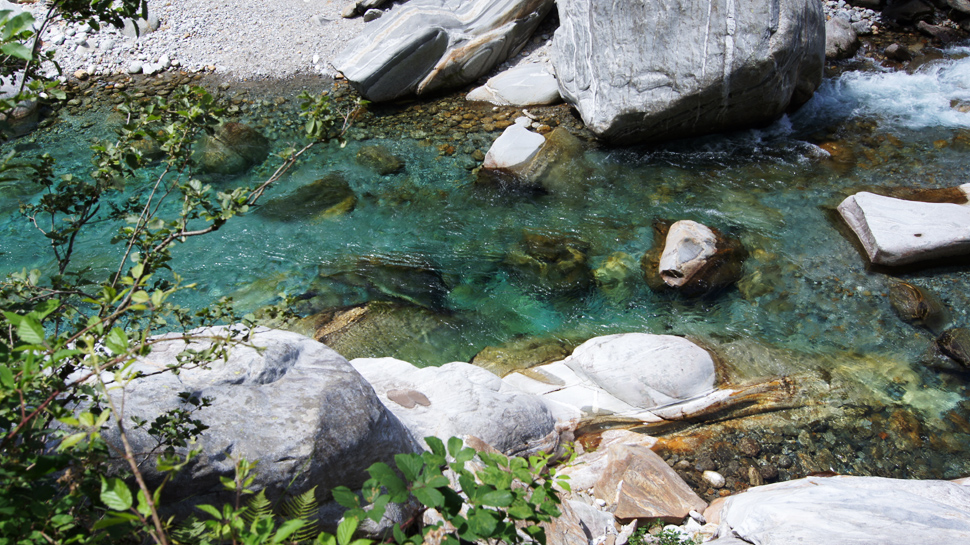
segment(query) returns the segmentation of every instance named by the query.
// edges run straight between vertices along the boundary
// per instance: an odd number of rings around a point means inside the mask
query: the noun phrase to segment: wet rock
[[[908,62],[913,59],[912,53],[903,45],[899,43],[893,43],[885,49],[884,53],[887,58],[902,63]]]
[[[418,368],[407,362],[391,358],[358,358],[350,362],[372,386],[386,406],[418,440],[434,435],[446,442],[452,436],[464,437],[475,436],[504,454],[523,456],[542,452],[553,452],[558,447],[559,438],[552,415],[539,398],[510,387],[492,373],[468,363],[454,362],[438,367]]]
[[[946,0],[946,4],[951,8],[963,14],[970,14],[970,0]]]
[[[942,352],[951,359],[965,367],[970,368],[970,330],[962,327],[957,327],[945,331],[937,338],[937,344]]]
[[[513,124],[508,127],[491,146],[485,156],[479,181],[483,182],[494,181],[500,186],[513,186],[518,185],[518,180],[526,178],[535,157],[546,140],[543,136],[533,132],[517,124]]]
[[[361,147],[356,156],[357,163],[370,169],[383,176],[399,172],[405,167],[404,161],[382,146],[375,145]]]
[[[739,440],[737,444],[740,451],[746,456],[752,458],[757,457],[761,452],[761,446],[754,438],[746,437]]]
[[[594,487],[594,495],[598,498],[604,500],[617,519],[657,519],[679,523],[693,510],[703,511],[708,505],[696,495],[677,473],[666,464],[658,455],[648,448],[638,445],[615,444],[608,447],[607,465],[601,478]]]
[[[6,112],[0,114],[0,131],[6,138],[15,138],[26,135],[36,129],[38,125],[40,117],[38,103],[35,101],[24,100],[16,104],[13,108]]]
[[[607,543],[611,539],[617,539],[616,521],[612,514],[598,509],[582,501],[567,499],[559,505],[561,516],[554,518],[551,522],[541,524],[545,530],[547,545],[588,545],[602,543]]]
[[[334,61],[335,66],[366,99],[376,102],[386,101],[409,95],[422,95],[455,88],[477,80],[514,52],[518,51],[552,7],[553,0],[413,0],[404,4],[396,5],[378,20],[366,25],[360,36],[350,42]]]
[[[483,86],[474,89],[465,97],[469,101],[489,102],[497,105],[523,107],[555,104],[562,101],[557,81],[551,67],[548,63],[529,63],[508,70],[489,79]]]
[[[943,45],[947,45],[962,40],[963,36],[957,31],[948,27],[940,25],[933,25],[920,20],[917,24],[917,28],[921,33],[934,39]]]
[[[586,242],[572,237],[556,234],[525,233],[521,242],[507,254],[504,261],[505,265],[512,269],[518,277],[540,290],[556,294],[581,291],[589,287],[592,275],[588,262],[587,253],[590,247]]]
[[[257,214],[268,219],[285,222],[294,221],[317,221],[346,214],[352,211],[356,205],[357,198],[349,184],[341,173],[330,173],[324,177],[301,187],[284,196],[271,199],[258,209]]]
[[[526,369],[564,359],[569,355],[570,351],[561,340],[552,338],[539,338],[529,337],[522,339],[517,339],[498,346],[489,346],[483,349],[472,359],[471,363],[490,371],[501,377],[515,370]]]
[[[902,265],[937,258],[970,254],[970,232],[965,228],[970,222],[970,207],[947,203],[935,203],[917,202],[891,198],[867,192],[860,192],[845,199],[838,207],[840,214],[858,238],[872,263],[883,265]]]
[[[897,0],[887,4],[882,11],[882,16],[897,23],[904,24],[911,24],[932,18],[934,11],[933,6],[922,0]]]
[[[900,318],[905,322],[923,326],[935,333],[941,332],[949,321],[949,314],[946,308],[935,294],[928,290],[903,281],[893,281],[889,287],[889,297],[891,306]]]
[[[625,300],[631,296],[634,288],[633,283],[636,277],[637,264],[635,258],[623,252],[614,252],[602,264],[593,271],[594,278],[599,289],[612,299]]]
[[[621,3],[590,0],[562,0],[557,3],[560,25],[556,32],[551,56],[563,97],[579,111],[587,127],[596,134],[616,143],[654,142],[766,124],[809,99],[821,82],[825,50],[824,19],[821,4],[815,0],[790,0],[779,4],[750,0],[731,3],[724,9],[712,9],[707,3]]]
[[[671,224],[658,220],[654,225],[655,237],[654,248],[646,253],[641,260],[641,268],[648,285],[655,290],[673,289],[689,297],[715,294],[740,279],[744,260],[747,255],[739,240],[724,235],[718,231],[690,220],[683,220]]]
[[[359,486],[367,477],[365,469],[377,461],[390,462],[396,453],[413,451],[416,446],[400,423],[387,411],[370,386],[341,355],[318,342],[294,333],[258,328],[249,341],[261,351],[243,344],[231,348],[227,359],[214,361],[206,368],[183,368],[179,374],[153,373],[177,363],[177,357],[188,348],[204,350],[209,342],[187,344],[176,336],[153,345],[152,353],[136,362],[133,369],[147,374],[128,383],[124,391],[126,415],[151,421],[166,411],[187,408],[177,394],[184,392],[212,399],[212,404],[193,415],[209,427],[191,447],[202,449],[189,470],[177,474],[165,483],[165,492],[173,501],[184,500],[187,505],[230,501],[219,479],[234,476],[236,456],[261,462],[253,488],[279,494],[285,490],[301,492],[318,485],[324,492],[338,485]],[[150,453],[158,443],[141,428],[130,428],[127,435],[136,453]],[[151,486],[158,486],[169,474],[156,471],[155,458],[151,455],[141,469]],[[108,443],[121,448],[114,425],[102,433]],[[198,333],[213,336],[230,335],[229,329],[220,327]],[[109,391],[120,402],[121,388]]]
[[[241,123],[229,122],[219,126],[213,135],[203,138],[198,156],[199,164],[204,172],[229,175],[240,173],[255,165],[262,163],[269,154],[269,141],[255,129]]]
[[[909,545],[914,535],[933,542],[954,543],[970,540],[970,488],[946,481],[903,480],[869,477],[834,476],[826,478],[815,477],[758,487],[728,498],[719,511],[720,534],[734,535],[748,543],[824,543],[830,545],[846,545],[860,543],[877,543],[885,545]],[[721,539],[710,542],[720,544]]]
[[[849,58],[855,55],[861,44],[855,31],[852,27],[849,21],[840,17],[833,17],[825,23],[825,55],[827,60],[839,60]]]

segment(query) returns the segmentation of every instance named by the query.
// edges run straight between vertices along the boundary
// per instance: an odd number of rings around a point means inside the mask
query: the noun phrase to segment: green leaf
[[[374,464],[368,469],[368,473],[383,486],[386,488],[391,497],[391,501],[401,503],[407,499],[407,484],[386,464],[378,462]]]
[[[443,494],[434,488],[421,487],[411,490],[414,497],[427,507],[437,508],[443,505],[445,498]]]
[[[448,441],[448,452],[452,457],[457,459],[459,453],[462,449],[463,443],[461,439],[457,437],[451,437]]]
[[[27,61],[32,61],[32,50],[20,43],[12,42],[0,46],[0,51],[7,55],[12,56]]]
[[[102,529],[126,523],[138,521],[138,517],[129,513],[115,513],[110,516],[100,520],[94,524],[93,529]]]
[[[82,440],[87,436],[87,432],[80,432],[71,435],[62,440],[58,447],[58,451],[62,451],[70,448],[74,446]]]
[[[211,505],[205,504],[201,505],[198,505],[197,508],[213,517],[213,518],[218,520],[222,518],[222,514],[218,509]]]
[[[351,516],[345,518],[338,526],[336,534],[338,545],[349,545],[358,525],[358,521],[356,517]]]
[[[325,532],[321,532],[317,537],[315,541],[315,545],[336,545],[336,538],[332,535]]]
[[[347,487],[341,486],[333,489],[332,493],[334,500],[342,506],[351,509],[359,507],[359,499],[357,495]]]
[[[6,366],[0,365],[0,384],[5,388],[11,389],[15,387],[14,376],[11,370]]]
[[[395,455],[395,461],[398,468],[407,480],[412,482],[416,481],[424,465],[424,461],[418,454],[403,453]]]
[[[129,348],[129,340],[125,332],[120,327],[114,327],[108,334],[105,340],[105,344],[114,354],[123,354],[127,352]]]
[[[125,483],[121,479],[115,478],[107,479],[101,477],[102,484],[100,496],[101,501],[110,509],[117,511],[126,511],[131,508],[133,499],[130,491]]]
[[[142,515],[146,517],[150,516],[151,512],[149,505],[143,490],[139,489],[137,496],[137,511]]]
[[[477,499],[482,505],[494,507],[505,507],[511,505],[513,498],[512,493],[507,490],[494,490],[483,494]]]
[[[306,521],[301,519],[296,519],[294,520],[289,520],[283,523],[275,533],[272,539],[272,544],[277,544],[282,542],[295,532],[302,528],[306,523]]]
[[[425,441],[433,453],[440,456],[443,456],[445,452],[444,444],[440,439],[434,436],[425,437]]]
[[[467,518],[469,530],[477,536],[482,537],[491,536],[495,530],[498,522],[493,511],[478,509],[470,513],[468,519]]]
[[[29,315],[22,317],[17,328],[17,333],[21,340],[29,344],[40,345],[44,343],[45,339],[45,333],[43,328],[39,322],[33,317]]]

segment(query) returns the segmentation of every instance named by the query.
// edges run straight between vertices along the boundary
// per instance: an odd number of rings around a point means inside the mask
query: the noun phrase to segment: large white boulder
[[[554,104],[562,101],[558,85],[551,66],[548,62],[523,64],[505,71],[491,78],[483,85],[474,89],[466,95],[466,100],[487,102],[498,105],[523,107]]]
[[[189,466],[165,484],[165,491],[173,501],[185,499],[190,503],[220,503],[226,500],[219,477],[233,477],[237,458],[258,462],[254,487],[278,493],[285,489],[298,493],[317,485],[322,494],[337,485],[358,486],[367,478],[366,469],[376,461],[390,462],[396,453],[414,451],[417,447],[402,424],[384,407],[372,388],[346,359],[318,341],[293,333],[259,327],[248,342],[230,347],[227,359],[214,361],[208,368],[185,368],[178,374],[166,371],[186,349],[203,350],[212,344],[204,339],[188,344],[175,335],[154,345],[151,353],[135,362],[133,370],[146,375],[129,381],[123,389],[118,385],[108,390],[119,407],[123,404],[126,424],[137,418],[150,422],[169,410],[190,408],[177,395],[182,392],[211,399],[213,404],[192,415],[208,427],[191,447],[202,449]],[[127,436],[136,453],[152,453],[158,443],[143,429],[129,425]],[[158,453],[147,455],[142,471],[152,486],[160,485],[163,475],[154,468]],[[194,332],[197,337],[226,337],[231,331],[225,327]],[[116,427],[110,426],[104,433],[105,440],[121,449]]]
[[[410,95],[423,95],[461,86],[477,80],[514,53],[518,52],[553,6],[553,0],[413,0],[395,6],[381,17],[365,25],[363,33],[349,42],[333,64],[366,99],[373,101],[387,101]]]
[[[720,525],[717,535],[725,537],[709,543],[728,544],[735,537],[747,543],[821,545],[911,545],[915,539],[927,543],[970,543],[970,487],[947,481],[902,480],[874,477],[837,476],[833,477],[813,477],[752,488],[741,494],[727,498],[716,515],[705,511],[708,521],[719,515]]]
[[[860,192],[845,199],[838,207],[840,214],[858,238],[872,263],[882,265],[902,265],[931,259],[970,254],[970,206],[960,204],[920,202],[893,198],[866,192]],[[970,192],[970,183],[960,187],[966,193]]]
[[[825,50],[824,16],[819,0],[731,0],[699,2],[684,0],[629,2],[608,2],[600,0],[557,0],[560,23],[553,42],[552,59],[563,97],[578,109],[588,129],[616,143],[653,142],[768,124],[790,109],[807,101],[821,82]]]
[[[474,436],[507,455],[529,455],[541,451],[554,451],[559,445],[559,436],[553,416],[541,399],[508,386],[497,376],[479,367],[463,362],[454,362],[438,367],[418,368],[407,362],[391,358],[359,358],[351,361],[352,365],[371,383],[385,405],[407,428],[416,440],[422,441],[426,436],[435,436],[446,442],[452,436],[463,437]]]

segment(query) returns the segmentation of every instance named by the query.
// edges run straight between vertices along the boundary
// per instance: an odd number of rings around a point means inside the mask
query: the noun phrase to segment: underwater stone
[[[672,224],[658,219],[654,224],[654,247],[641,258],[641,268],[648,286],[655,291],[674,290],[688,297],[712,295],[737,282],[741,277],[747,253],[738,239],[729,237],[714,229],[689,220],[682,220]]]
[[[889,285],[889,295],[890,303],[896,313],[903,321],[927,327],[930,331],[940,332],[949,320],[947,309],[933,292],[906,282],[894,281]]]
[[[377,145],[363,146],[356,155],[356,159],[357,163],[370,169],[383,176],[399,172],[405,167],[404,161],[382,146]]]
[[[587,256],[590,246],[587,242],[575,238],[557,234],[525,233],[521,242],[507,254],[504,263],[508,266],[522,279],[528,282],[541,291],[556,293],[564,293],[584,290],[590,286],[591,274]]]
[[[349,213],[356,206],[357,198],[349,184],[341,173],[330,173],[324,177],[297,189],[287,195],[270,200],[257,209],[257,214],[273,220],[286,222],[293,221],[319,220]]]
[[[946,330],[942,333],[937,340],[937,344],[943,353],[959,364],[965,367],[970,367],[970,330],[962,327],[957,327]]]
[[[241,123],[229,122],[218,127],[213,135],[203,138],[199,152],[199,162],[203,172],[223,174],[238,174],[257,164],[262,163],[269,154],[269,141],[255,129]]]

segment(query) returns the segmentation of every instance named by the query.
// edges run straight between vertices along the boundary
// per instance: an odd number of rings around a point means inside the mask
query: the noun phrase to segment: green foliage
[[[557,479],[547,477],[549,457],[544,455],[509,458],[499,453],[479,452],[464,446],[460,439],[451,438],[446,447],[440,439],[428,437],[426,441],[432,451],[419,454],[409,453],[395,456],[396,470],[383,463],[374,464],[368,470],[371,477],[363,486],[363,496],[368,505],[366,510],[353,492],[345,488],[334,489],[334,499],[349,509],[349,515],[380,521],[388,503],[404,503],[412,496],[427,509],[435,509],[443,520],[409,535],[396,524],[392,534],[397,543],[418,545],[431,535],[443,544],[458,545],[460,541],[494,540],[512,544],[527,542],[545,544],[545,535],[541,523],[550,521],[561,514],[558,508],[560,501],[553,484],[569,489],[564,477]]]
[[[650,525],[638,528],[629,539],[629,545],[698,545],[702,542],[698,539],[692,539],[686,538],[679,532],[675,530],[665,528],[663,522],[658,521]]]

